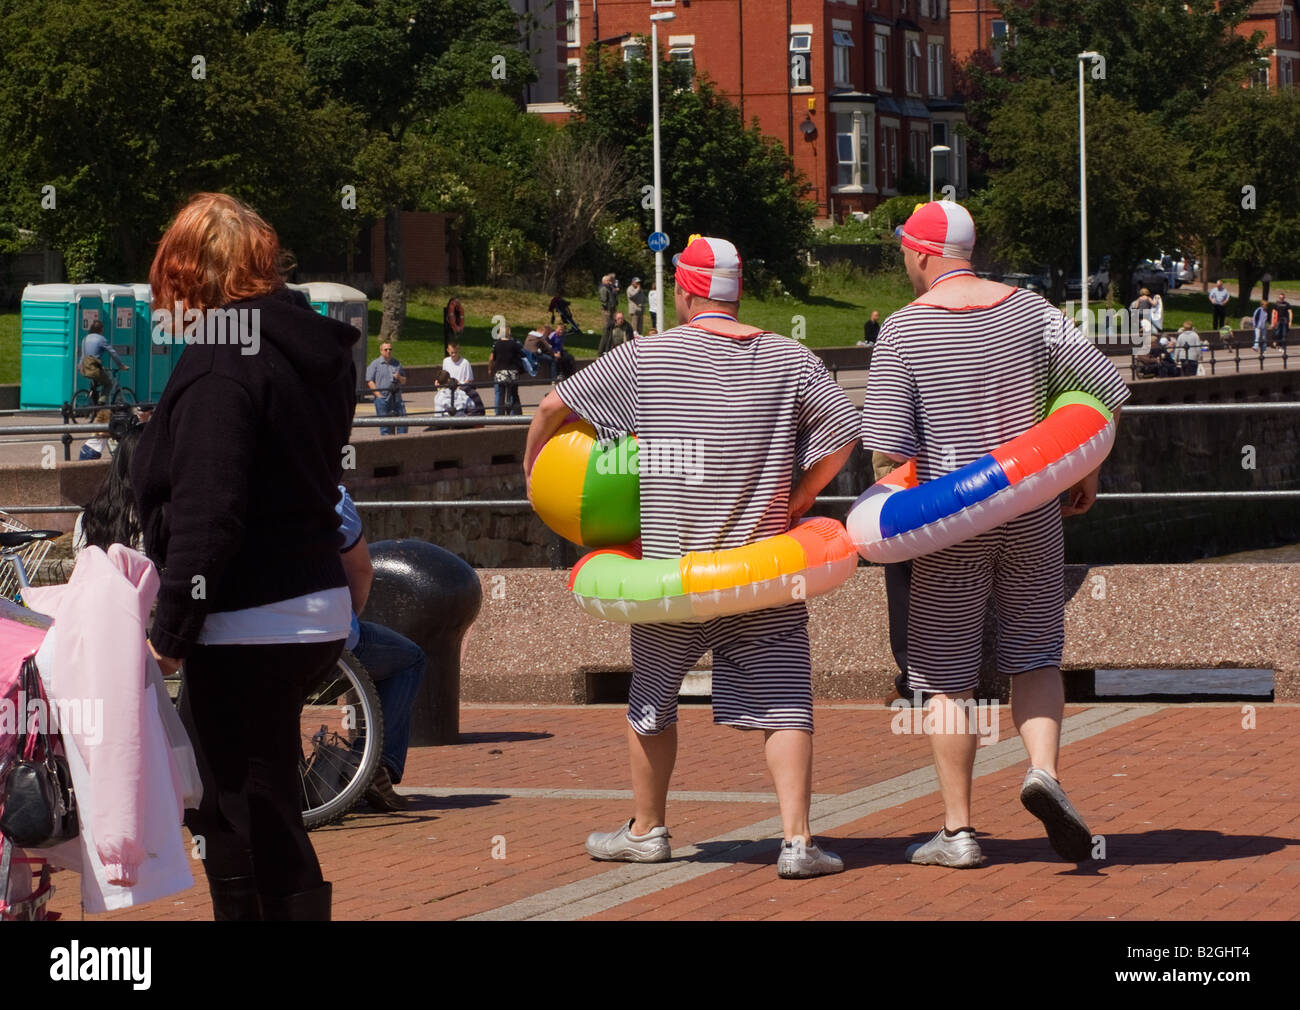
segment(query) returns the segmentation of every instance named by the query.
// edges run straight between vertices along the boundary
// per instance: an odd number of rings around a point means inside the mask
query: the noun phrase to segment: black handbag
[[[79,822],[71,776],[66,759],[55,752],[47,727],[49,708],[47,701],[45,717],[34,736],[28,735],[29,723],[26,711],[17,713],[22,723],[14,759],[0,771],[0,833],[15,845],[25,848],[42,848],[76,837],[79,832]],[[34,657],[24,660],[20,682],[23,694],[29,699],[44,697]]]

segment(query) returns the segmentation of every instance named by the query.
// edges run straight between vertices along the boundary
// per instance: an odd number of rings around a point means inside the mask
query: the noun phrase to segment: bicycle
[[[378,769],[383,742],[383,715],[378,690],[362,664],[349,652],[343,651],[334,669],[311,687],[302,701],[299,771],[302,782],[302,809],[304,826],[309,830],[338,822],[359,803]],[[34,576],[49,549],[49,541],[63,535],[60,531],[34,530],[0,512],[0,596],[22,604],[22,590],[30,587],[29,575]],[[174,703],[180,705],[180,675],[168,679]]]
[[[99,400],[95,398],[97,387],[86,389],[78,389],[74,394],[70,403],[72,423],[77,423],[81,417],[92,418],[97,410],[107,407],[122,406],[134,406],[138,403],[134,390],[121,384],[119,378],[120,368],[111,369],[113,383],[105,399]]]

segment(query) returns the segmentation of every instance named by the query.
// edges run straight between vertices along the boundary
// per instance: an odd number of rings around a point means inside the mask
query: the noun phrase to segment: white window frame
[[[1281,13],[1281,28],[1280,35],[1283,40],[1291,40],[1294,26],[1292,15],[1290,8],[1283,6]]]
[[[875,109],[844,112],[833,112],[836,132],[836,184],[831,187],[832,193],[877,193],[875,174],[874,137]],[[849,117],[852,156],[851,183],[839,183],[839,168],[843,163],[839,161],[839,138],[846,135],[839,131],[839,116]]]
[[[899,180],[898,147],[898,137],[901,127],[900,121],[893,117],[881,117],[878,130],[881,148],[880,166],[885,178],[880,190],[883,194],[894,195],[898,192],[897,188]],[[888,144],[888,132],[891,128],[894,132],[894,143],[892,151]],[[888,184],[892,175],[892,185]]]
[[[854,46],[851,32],[837,30],[833,32],[833,85],[852,87],[852,68],[851,51]]]
[[[928,94],[932,97],[941,97],[945,95],[944,75],[945,47],[942,37],[929,36],[927,42]]]
[[[889,47],[891,31],[887,28],[876,27],[873,40],[873,55],[874,73],[873,77],[876,89],[883,92],[887,92],[891,90],[889,82]],[[882,38],[884,43],[882,55],[881,44]]]
[[[813,34],[809,25],[794,25],[790,28],[788,40],[788,84],[792,92],[812,91],[812,62]],[[803,56],[805,77],[801,83],[796,83],[794,72],[794,61],[797,56]]]
[[[644,38],[636,37],[624,40],[621,44],[622,53],[624,62],[630,62],[634,60],[644,60],[648,46]],[[630,55],[634,49],[638,53],[635,55]]]
[[[910,32],[905,35],[904,47],[905,89],[906,94],[919,96],[921,93],[920,72],[924,59],[920,46],[920,34]]]
[[[581,6],[580,0],[566,0],[566,40],[568,47],[572,48],[581,46],[580,20]]]
[[[582,67],[582,62],[580,58],[574,57],[566,59],[566,84],[572,84],[579,93],[581,89]]]

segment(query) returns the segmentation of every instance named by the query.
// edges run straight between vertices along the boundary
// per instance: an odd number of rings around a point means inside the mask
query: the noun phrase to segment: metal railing
[[[1300,500],[1300,490],[1279,490],[1156,492],[1103,492],[1098,494],[1097,501],[1127,502],[1188,501]],[[1300,412],[1300,401],[1269,401],[1244,403],[1137,405],[1122,408],[1122,416],[1150,416],[1191,414],[1286,413]],[[456,499],[437,500],[358,501],[354,503],[358,509],[406,510],[431,508],[502,509],[531,509],[528,499]],[[462,428],[523,426],[531,423],[531,418],[524,416],[455,417],[428,414],[402,416],[403,424],[421,424],[430,427]],[[35,426],[0,426],[0,435],[15,433],[54,434],[76,431],[108,432],[109,425],[39,425]],[[0,511],[17,515],[43,513],[75,513],[81,511],[80,505],[0,505]],[[392,426],[393,416],[353,419],[353,427]],[[829,495],[817,497],[816,503],[823,505],[848,505],[857,500],[855,496]]]

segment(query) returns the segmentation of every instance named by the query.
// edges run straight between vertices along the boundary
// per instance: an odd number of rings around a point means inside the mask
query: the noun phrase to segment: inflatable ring
[[[903,561],[949,547],[1000,525],[1058,496],[1097,468],[1110,452],[1116,431],[1112,413],[1098,399],[1082,392],[1065,392],[1049,402],[1047,417],[1026,432],[977,460],[937,479],[918,485],[914,459],[875,483],[854,502],[847,520],[848,533],[865,559],[880,563]]]
[[[446,310],[447,317],[454,334],[458,335],[463,331],[464,323],[464,313],[463,308],[458,299],[453,297],[449,300]]]
[[[690,552],[680,558],[642,559],[636,551],[600,550],[586,555],[572,569],[568,585],[582,609],[599,618],[622,623],[697,622],[717,617],[780,606],[829,592],[851,576],[858,563],[857,552],[844,527],[834,519],[819,517],[802,521],[787,532],[728,550]]]
[[[596,548],[625,544],[639,535],[639,460],[635,436],[625,436],[610,443],[600,443],[592,426],[572,415],[544,445],[534,463],[531,482],[533,507],[545,525],[574,543]]]
[[[850,577],[858,562],[856,549],[842,524],[830,518],[814,518],[798,524],[790,531],[732,549],[692,552],[674,559],[642,559],[639,544],[628,544],[640,534],[638,445],[634,435],[601,444],[591,424],[571,416],[545,444],[534,462],[530,480],[533,508],[548,527],[571,541],[600,549],[583,557],[571,571],[569,585],[581,607],[593,615],[621,623],[685,622],[779,606],[828,592]]]

